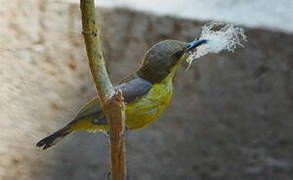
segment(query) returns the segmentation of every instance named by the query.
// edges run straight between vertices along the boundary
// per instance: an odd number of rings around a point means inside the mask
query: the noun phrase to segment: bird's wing
[[[132,103],[136,101],[142,97],[147,94],[148,91],[152,88],[152,84],[148,81],[138,77],[135,78],[127,82],[121,84],[115,87],[115,90],[119,90],[118,89],[122,91],[122,94],[124,98],[124,102],[127,104]]]
[[[89,117],[91,117],[92,121],[93,124],[100,125],[106,125],[107,123],[107,121],[104,115],[100,105],[99,101],[97,97],[92,98],[87,104],[82,107],[75,117],[73,121],[72,121],[68,124],[69,126],[74,124],[80,121]]]
[[[152,88],[152,84],[148,81],[145,80],[138,77],[137,77],[118,85],[115,88],[115,90],[121,90],[124,98],[124,102],[127,104],[132,103],[138,100],[148,93],[148,91]],[[79,121],[88,117],[92,117],[92,123],[96,125],[107,125],[107,121],[103,112],[100,105],[97,96],[90,101],[83,107],[81,109],[72,122],[69,123],[69,125],[73,124]]]

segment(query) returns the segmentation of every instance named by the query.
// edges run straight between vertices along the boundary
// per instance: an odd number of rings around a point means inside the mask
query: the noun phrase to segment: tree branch
[[[122,94],[121,90],[116,93],[111,83],[106,70],[105,63],[101,47],[101,42],[99,38],[98,24],[95,19],[95,7],[94,0],[81,0],[81,5],[80,3],[82,18],[82,32],[84,36],[87,53],[89,61],[89,64],[95,85],[99,96],[99,100],[103,110],[107,118],[109,127],[110,145],[110,156],[111,172],[112,180],[126,180],[126,169],[125,146],[125,112]]]

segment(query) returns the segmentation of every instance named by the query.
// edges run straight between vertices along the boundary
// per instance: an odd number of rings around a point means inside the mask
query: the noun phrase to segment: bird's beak
[[[206,43],[208,41],[204,39],[200,40],[196,40],[185,44],[188,44],[186,45],[187,49],[187,51],[190,51],[199,46]]]

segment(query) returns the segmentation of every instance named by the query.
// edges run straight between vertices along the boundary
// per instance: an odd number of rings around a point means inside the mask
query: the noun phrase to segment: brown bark
[[[107,118],[109,126],[110,146],[110,156],[111,172],[112,180],[126,180],[126,170],[125,147],[125,138],[124,134],[125,128],[125,112],[122,94],[121,90],[116,93],[111,83],[106,70],[105,63],[101,47],[101,42],[99,38],[99,33],[95,15],[95,7],[94,0],[81,0],[82,25],[83,29],[83,33],[85,41],[89,64],[93,78],[99,97],[100,103]]]

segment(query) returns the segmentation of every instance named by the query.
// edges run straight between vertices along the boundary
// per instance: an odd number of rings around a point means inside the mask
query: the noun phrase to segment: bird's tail
[[[66,128],[63,128],[57,131],[51,135],[39,141],[36,145],[38,147],[40,147],[44,149],[44,150],[54,145],[62,139],[67,135],[71,133],[72,131],[65,127]]]

